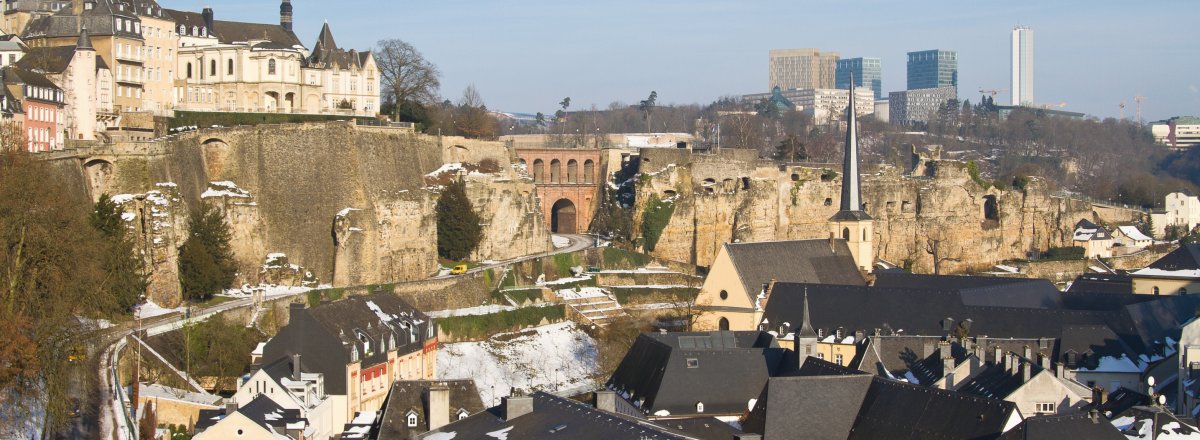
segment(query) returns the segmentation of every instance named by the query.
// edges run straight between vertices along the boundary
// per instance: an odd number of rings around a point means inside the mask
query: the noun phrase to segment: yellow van
[[[457,265],[452,268],[450,273],[453,275],[464,274],[467,272],[468,268],[469,267],[465,264],[461,264]]]

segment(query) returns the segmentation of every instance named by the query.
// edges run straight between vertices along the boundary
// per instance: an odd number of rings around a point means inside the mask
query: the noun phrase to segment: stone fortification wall
[[[1027,252],[1068,245],[1075,222],[1083,218],[1095,220],[1098,216],[1087,202],[1052,197],[1041,181],[1034,180],[1023,190],[1003,190],[983,186],[971,177],[966,163],[946,160],[922,161],[922,175],[916,176],[890,166],[866,166],[863,175],[864,208],[875,220],[873,231],[876,256],[898,265],[911,264],[914,271],[933,272],[935,243],[942,272],[956,272],[984,269],[1005,259],[1024,258]],[[835,166],[783,166],[738,156],[738,150],[727,150],[715,155],[693,155],[690,159],[677,152],[646,152],[651,161],[638,180],[634,222],[638,229],[649,196],[674,199],[674,212],[652,254],[658,257],[709,266],[723,243],[829,237],[827,221],[838,210],[842,177]]]
[[[175,251],[187,237],[187,214],[205,200],[224,209],[233,237],[233,250],[240,268],[239,283],[258,284],[272,256],[284,255],[292,269],[306,275],[299,277],[340,286],[373,284],[423,279],[437,272],[435,203],[442,187],[429,181],[426,175],[453,162],[477,163],[489,159],[500,166],[495,172],[467,174],[468,191],[485,223],[485,237],[475,256],[478,260],[500,260],[548,250],[551,246],[548,232],[541,225],[537,198],[530,181],[512,168],[512,152],[501,143],[422,135],[393,130],[359,129],[348,123],[321,123],[229,128],[188,133],[160,143],[97,145],[61,162],[84,168],[72,177],[96,199],[101,193],[124,194],[126,211],[153,268],[151,299],[168,306],[179,302]]]

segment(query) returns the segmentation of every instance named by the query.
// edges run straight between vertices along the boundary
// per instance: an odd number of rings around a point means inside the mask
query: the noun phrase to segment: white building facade
[[[1018,26],[1013,29],[1011,36],[1011,68],[1011,105],[1015,106],[1022,105],[1030,105],[1034,102],[1033,91],[1033,32],[1031,28],[1024,26]]]

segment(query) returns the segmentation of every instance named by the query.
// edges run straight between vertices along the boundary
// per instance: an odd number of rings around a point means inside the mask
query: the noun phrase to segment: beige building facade
[[[800,48],[798,49],[774,49],[769,52],[769,82],[766,89],[770,90],[777,86],[783,89],[836,89],[836,66],[840,55],[836,52],[823,52],[813,48]]]

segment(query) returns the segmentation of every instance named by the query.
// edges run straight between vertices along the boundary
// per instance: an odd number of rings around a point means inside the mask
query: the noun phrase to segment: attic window
[[[699,362],[697,358],[687,358],[686,361],[686,367],[690,369],[698,368],[699,366]]]
[[[468,417],[469,415],[468,411],[464,409],[460,408],[457,413],[457,420],[462,420]]]
[[[412,427],[416,427],[418,422],[418,418],[416,412],[411,410],[407,413],[407,426],[411,428]]]
[[[704,404],[701,402],[697,402],[696,405],[696,412],[699,413],[703,413],[704,411]]]
[[[95,5],[91,2],[88,2],[84,4],[84,9],[87,10],[92,10],[94,6]]]

